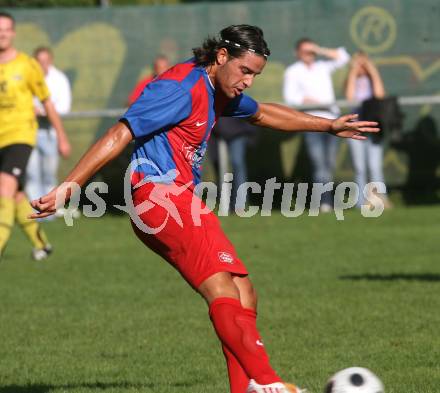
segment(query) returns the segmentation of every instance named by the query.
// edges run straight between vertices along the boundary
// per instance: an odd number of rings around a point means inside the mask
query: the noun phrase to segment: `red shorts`
[[[178,186],[153,183],[148,183],[132,192],[134,205],[138,211],[139,222],[132,217],[132,225],[136,234],[143,243],[174,266],[191,286],[196,289],[208,278],[217,272],[228,272],[245,277],[248,273],[243,263],[238,259],[235,249],[221,228],[219,220],[214,213],[198,214],[198,209],[191,206],[207,207],[191,190],[186,189],[175,191]]]

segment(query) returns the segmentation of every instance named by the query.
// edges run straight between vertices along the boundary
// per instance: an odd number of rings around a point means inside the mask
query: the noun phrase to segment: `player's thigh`
[[[166,186],[149,183],[138,189],[133,194],[133,203],[137,208],[147,201],[151,202],[150,208],[139,215],[140,221],[133,226],[136,234],[146,245],[165,259],[175,268],[194,289],[199,289],[202,283],[206,284],[202,295],[209,301],[218,296],[230,296],[240,298],[237,290],[230,275],[247,275],[247,269],[238,257],[234,247],[224,233],[217,218],[212,212],[200,216],[200,220],[195,223],[191,207],[194,196],[191,191],[184,192],[174,197],[172,193],[157,193],[162,188],[167,191]],[[152,228],[160,228],[156,233],[147,230]],[[171,216],[169,205],[173,207],[174,216]],[[174,218],[176,215],[180,222]]]
[[[18,181],[16,177],[8,173],[2,172],[0,172],[0,197],[2,197],[13,198],[15,195],[18,189]]]

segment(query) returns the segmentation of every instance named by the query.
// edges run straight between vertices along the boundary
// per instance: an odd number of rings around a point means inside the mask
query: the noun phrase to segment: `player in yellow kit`
[[[6,13],[0,12],[0,259],[3,253],[15,220],[19,224],[33,244],[32,257],[37,260],[42,260],[50,254],[52,248],[38,222],[27,218],[33,211],[23,191],[27,163],[31,152],[36,140],[37,124],[33,102],[33,97],[37,97],[43,104],[48,118],[57,132],[59,150],[62,156],[67,157],[70,152],[70,147],[60,119],[49,97],[49,92],[44,80],[44,76],[39,64],[32,58],[16,50],[13,45],[15,34],[15,22],[12,16]]]

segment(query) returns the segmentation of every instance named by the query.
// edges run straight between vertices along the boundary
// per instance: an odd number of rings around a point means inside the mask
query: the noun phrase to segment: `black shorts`
[[[0,172],[7,173],[13,176],[18,180],[19,190],[23,189],[25,183],[26,171],[27,164],[31,153],[33,148],[32,146],[25,144],[13,144],[0,148]]]

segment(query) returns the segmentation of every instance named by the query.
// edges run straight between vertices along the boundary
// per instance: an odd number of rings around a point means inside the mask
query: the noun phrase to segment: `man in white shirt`
[[[334,104],[335,96],[331,77],[333,72],[347,64],[351,57],[344,48],[331,49],[318,46],[312,39],[304,38],[296,42],[296,55],[299,60],[287,68],[284,75],[283,95],[285,103],[292,106],[303,105],[315,105],[316,109],[308,111],[308,113],[325,118],[334,119],[339,116],[339,108]],[[338,139],[329,134],[319,133],[308,133],[304,136],[308,154],[311,160],[313,171],[313,183],[327,183],[332,181],[338,144]],[[331,210],[332,202],[332,195],[329,191],[322,195],[321,204],[321,211],[326,212]],[[327,60],[317,60],[316,56],[324,56]]]
[[[35,108],[38,118],[39,127],[37,137],[37,143],[30,157],[27,168],[27,174],[26,193],[31,200],[37,199],[48,192],[56,186],[57,182],[57,174],[59,159],[57,144],[57,139],[55,131],[48,121],[43,108],[36,101]],[[58,114],[63,115],[69,113],[71,108],[71,89],[69,81],[65,74],[55,67],[53,63],[53,55],[50,49],[46,47],[39,47],[34,52],[34,56],[41,66],[45,76],[45,80],[49,89],[52,101]]]

